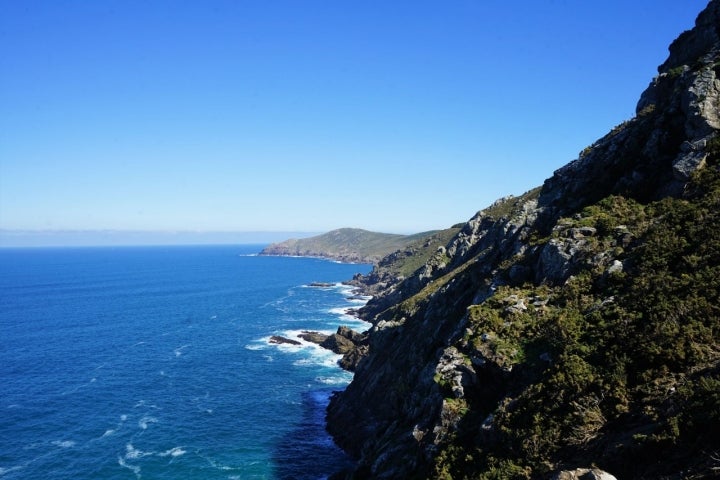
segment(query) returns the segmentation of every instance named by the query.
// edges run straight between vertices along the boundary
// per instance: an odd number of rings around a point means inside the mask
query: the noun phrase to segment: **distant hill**
[[[351,228],[341,228],[314,237],[299,239],[291,239],[278,243],[271,244],[260,252],[261,255],[298,256],[326,258],[344,262],[376,264],[380,259],[421,239],[433,235],[435,231],[424,232],[411,235],[404,235],[373,232],[361,229]]]

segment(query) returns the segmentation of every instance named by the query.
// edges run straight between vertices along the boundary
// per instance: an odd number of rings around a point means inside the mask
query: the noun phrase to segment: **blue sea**
[[[368,325],[346,314],[346,310],[364,303],[338,282],[369,271],[370,266],[343,264],[317,259],[255,256],[262,246],[234,246],[0,249],[0,479],[321,479],[350,462],[324,431],[324,411],[331,391],[344,389],[352,375],[336,366],[339,356],[306,342],[299,346],[269,344],[272,334],[294,338],[302,330],[334,332],[340,324],[364,331]],[[333,282],[333,287],[311,287],[312,282]]]

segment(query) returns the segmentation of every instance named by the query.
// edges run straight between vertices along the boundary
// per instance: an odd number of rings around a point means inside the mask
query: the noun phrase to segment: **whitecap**
[[[8,468],[0,467],[0,476],[2,476],[8,473],[24,468],[24,465],[19,465],[17,466],[10,467]]]
[[[101,438],[107,437],[115,433],[117,431],[114,429],[107,429],[104,434],[103,434]]]
[[[75,441],[64,440],[64,441],[57,440],[57,441],[50,442],[54,445],[63,448],[70,448],[76,445]]]
[[[185,349],[191,346],[191,344],[187,344],[185,345],[184,345],[175,349],[174,352],[174,353],[176,357],[180,357],[184,352]]]
[[[177,457],[185,454],[187,451],[182,449],[182,447],[174,447],[174,448],[158,454],[161,457],[166,457],[168,456]]]
[[[123,413],[120,417],[121,422],[123,422],[127,420],[128,416],[129,415],[124,414]]]
[[[131,443],[126,443],[126,450],[125,459],[136,459],[141,458],[145,456],[152,455],[152,453],[147,453],[140,450],[134,447]]]
[[[142,430],[146,430],[147,429],[149,424],[156,423],[158,423],[158,419],[154,417],[150,416],[144,416],[138,421],[138,425]]]
[[[123,467],[129,469],[134,473],[137,478],[141,478],[140,477],[141,468],[139,466],[131,465],[127,464],[122,457],[118,457],[118,464]]]
[[[245,349],[253,351],[262,350],[266,348],[266,345],[258,344],[249,344],[244,346]]]
[[[213,315],[209,318],[212,319],[216,319],[217,317],[217,315]]]
[[[322,376],[318,376],[315,380],[320,383],[328,385],[345,385],[349,384],[351,378],[343,376],[328,376],[330,377]]]
[[[330,313],[341,316],[349,316],[348,313],[349,307],[335,307],[327,310],[328,313]]]

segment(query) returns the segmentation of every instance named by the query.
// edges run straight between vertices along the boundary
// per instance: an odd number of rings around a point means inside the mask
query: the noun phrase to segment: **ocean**
[[[363,305],[341,281],[371,270],[369,265],[341,264],[319,259],[255,256],[262,246],[233,246],[0,249],[0,479],[321,479],[350,462],[324,431],[324,412],[331,391],[343,389],[353,376],[337,367],[338,355],[306,342],[299,346],[269,344],[272,334],[294,338],[302,330],[334,332],[340,324],[364,331],[368,325],[346,314],[346,309]],[[329,282],[334,286],[312,287],[311,282]]]

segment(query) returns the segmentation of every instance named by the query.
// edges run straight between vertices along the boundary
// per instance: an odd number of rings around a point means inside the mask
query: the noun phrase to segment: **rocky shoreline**
[[[347,371],[354,372],[358,364],[363,357],[367,355],[368,349],[368,332],[360,333],[346,326],[340,326],[336,333],[330,335],[315,331],[304,330],[297,336],[304,340],[318,345],[337,354],[344,355],[339,361],[338,365]],[[274,335],[270,338],[269,343],[278,344],[301,345],[300,341],[278,335]]]
[[[335,333],[329,334],[316,331],[306,330],[301,331],[297,338],[314,344],[343,356],[337,364],[346,371],[355,372],[358,364],[369,352],[369,331],[359,332],[341,324]],[[273,335],[268,340],[269,344],[303,345],[299,340],[278,335]],[[355,289],[349,299],[355,299],[366,298],[362,285],[354,284]],[[335,283],[319,282],[311,282],[309,287],[328,287],[335,286]],[[360,319],[359,309],[350,308],[346,310],[347,314]]]

